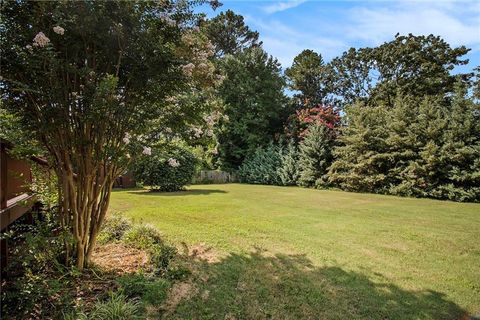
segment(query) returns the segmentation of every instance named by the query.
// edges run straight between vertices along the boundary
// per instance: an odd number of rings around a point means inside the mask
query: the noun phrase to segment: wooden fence
[[[221,184],[237,182],[237,178],[234,174],[223,171],[213,170],[202,170],[195,175],[192,184]]]

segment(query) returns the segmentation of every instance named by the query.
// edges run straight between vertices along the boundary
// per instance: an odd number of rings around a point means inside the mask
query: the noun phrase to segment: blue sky
[[[480,1],[452,1],[448,0],[428,1],[315,1],[294,0],[274,1],[224,1],[218,12],[230,9],[244,16],[247,24],[253,29],[258,31],[268,53],[278,58],[284,68],[290,66],[294,57],[304,49],[311,49],[322,54],[326,62],[352,47],[374,46],[393,39],[396,33],[404,34],[427,35],[431,33],[441,36],[453,46],[464,45],[472,49],[468,55],[470,62],[468,66],[457,71],[469,71],[480,64]],[[214,13],[209,11],[209,17]]]

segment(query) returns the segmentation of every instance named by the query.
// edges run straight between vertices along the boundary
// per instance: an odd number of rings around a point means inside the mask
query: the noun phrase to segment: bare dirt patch
[[[165,302],[161,308],[164,312],[163,316],[168,318],[176,309],[183,299],[184,300],[189,299],[198,293],[198,289],[192,282],[188,281],[189,282],[179,282],[174,284],[170,290],[167,298]]]
[[[192,258],[196,260],[200,260],[210,263],[220,262],[220,258],[218,254],[213,250],[211,246],[209,246],[204,243],[201,243],[190,246],[183,245],[186,247],[187,255]]]
[[[102,268],[108,271],[114,271],[122,274],[129,273],[134,273],[143,268],[146,268],[148,264],[148,256],[146,252],[117,243],[114,243],[96,247],[92,257],[93,262]]]

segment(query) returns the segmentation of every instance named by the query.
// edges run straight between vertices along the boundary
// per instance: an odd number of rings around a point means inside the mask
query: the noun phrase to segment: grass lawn
[[[153,224],[172,242],[179,246],[182,241],[190,245],[202,243],[212,247],[218,257],[216,262],[203,262],[201,266],[202,274],[194,274],[195,288],[177,307],[171,318],[216,319],[463,319],[467,314],[480,316],[480,204],[466,204],[442,201],[286,187],[229,184],[225,185],[200,185],[189,187],[187,192],[167,193],[152,193],[142,190],[114,191],[109,212],[121,212],[135,221]]]

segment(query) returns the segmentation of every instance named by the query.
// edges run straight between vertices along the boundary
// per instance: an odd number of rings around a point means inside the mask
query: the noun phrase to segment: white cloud
[[[453,46],[465,45],[473,49],[467,56],[476,64],[480,59],[480,4],[475,2],[441,1],[437,2],[405,1],[396,2],[382,1],[352,2],[349,8],[336,9],[329,6],[320,5],[310,6],[308,12],[302,9],[289,11],[287,20],[279,20],[267,15],[257,14],[245,15],[245,19],[250,26],[260,32],[260,37],[267,52],[278,58],[284,68],[289,67],[295,56],[305,49],[311,49],[321,54],[326,62],[339,55],[350,47],[361,47],[378,45],[386,41],[391,41],[396,33],[405,34],[425,35],[432,34],[440,36]]]
[[[287,10],[296,7],[305,2],[307,1],[305,0],[293,0],[291,1],[287,1],[274,3],[270,5],[263,7],[263,9],[265,12],[270,14]]]
[[[270,20],[266,21],[259,19],[255,19],[250,16],[246,16],[247,22],[261,31],[261,40],[266,51],[278,59],[284,68],[289,67],[292,63],[295,56],[305,49],[310,49],[322,54],[323,58],[327,61],[336,56],[348,48],[348,45],[340,39],[333,37],[322,36],[320,30],[312,30],[312,32],[307,32],[303,30],[297,30],[282,23],[276,20]]]
[[[461,3],[449,2],[426,5],[420,2],[409,2],[409,3],[391,7],[370,8],[360,7],[354,8],[350,13],[351,22],[347,28],[349,37],[366,41],[373,45],[389,40],[397,33],[404,34],[426,35],[431,34],[438,35],[454,46],[463,45],[476,46],[480,45],[480,17],[478,13],[478,6],[472,5],[469,13],[464,13],[466,3]]]

